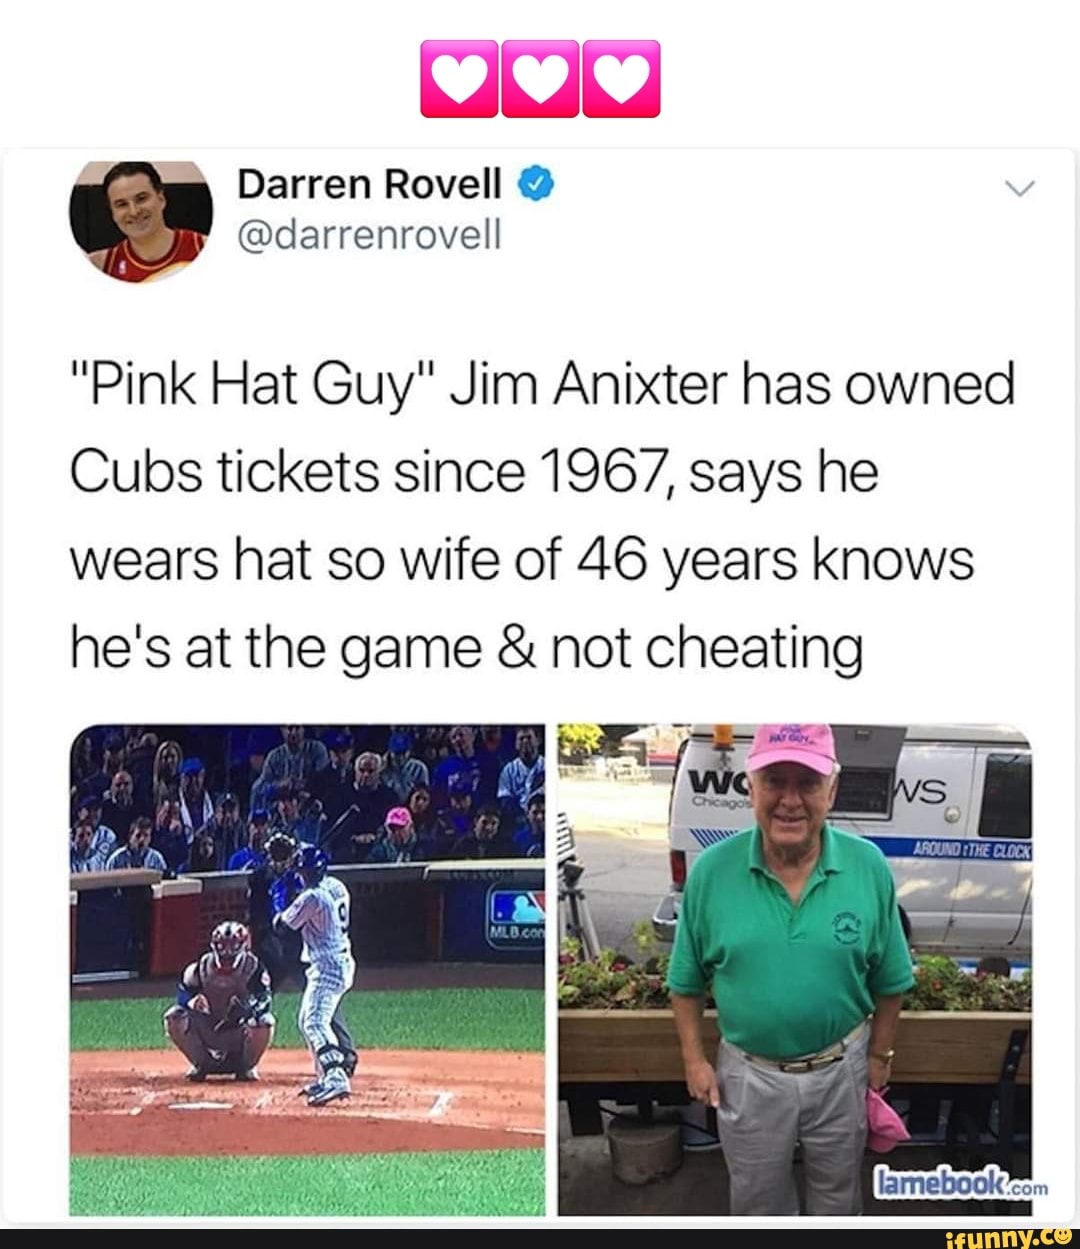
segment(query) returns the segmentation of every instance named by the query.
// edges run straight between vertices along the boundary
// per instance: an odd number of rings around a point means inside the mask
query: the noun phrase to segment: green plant
[[[569,940],[564,943],[560,957],[558,999],[560,1007],[584,1009],[659,1009],[669,1005],[665,984],[668,955],[655,954],[641,962],[635,962],[610,949],[603,950],[594,960],[582,959],[580,943]]]
[[[583,959],[579,941],[564,941],[559,961],[558,1003],[561,1008],[621,1010],[665,1008],[669,1003],[665,985],[670,955],[660,951],[646,920],[634,926],[634,940],[641,958],[636,962],[608,948],[592,960]],[[999,976],[967,973],[945,956],[921,956],[916,960],[915,985],[904,998],[904,1010],[985,1011],[1030,1012],[1032,996],[1032,979],[1030,970],[1017,980]]]
[[[990,974],[967,974],[950,959],[944,956],[920,956],[916,961],[914,986],[904,998],[904,1010],[987,1011],[1031,1011],[1032,980],[1031,971],[1026,971],[1018,980]]]

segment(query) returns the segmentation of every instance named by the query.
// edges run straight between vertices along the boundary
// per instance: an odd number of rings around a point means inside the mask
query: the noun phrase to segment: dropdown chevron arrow
[[[1017,197],[1023,197],[1031,188],[1035,184],[1034,180],[1029,181],[1029,183],[1021,189],[1019,189],[1010,181],[1006,179],[1006,185]]]

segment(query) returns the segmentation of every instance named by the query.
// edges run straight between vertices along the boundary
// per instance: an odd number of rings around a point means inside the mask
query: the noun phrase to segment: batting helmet
[[[231,971],[250,943],[249,932],[244,924],[234,921],[225,921],[217,926],[213,931],[210,938],[210,947],[216,967],[224,971]]]
[[[296,862],[296,867],[306,882],[311,883],[319,881],[325,876],[329,861],[327,855],[318,847],[311,845],[305,845],[299,851]]]

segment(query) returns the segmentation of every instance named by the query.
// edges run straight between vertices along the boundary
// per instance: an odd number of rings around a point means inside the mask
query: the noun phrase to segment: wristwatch
[[[871,1051],[869,1056],[885,1063],[891,1063],[896,1053],[895,1049],[879,1052]]]

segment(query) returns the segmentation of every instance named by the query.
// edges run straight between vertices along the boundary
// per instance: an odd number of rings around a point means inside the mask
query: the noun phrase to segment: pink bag
[[[910,1135],[902,1119],[885,1100],[883,1095],[888,1089],[877,1090],[868,1087],[866,1094],[867,1126],[868,1127],[867,1146],[871,1151],[878,1153],[886,1153],[891,1151],[897,1143],[909,1140]]]

